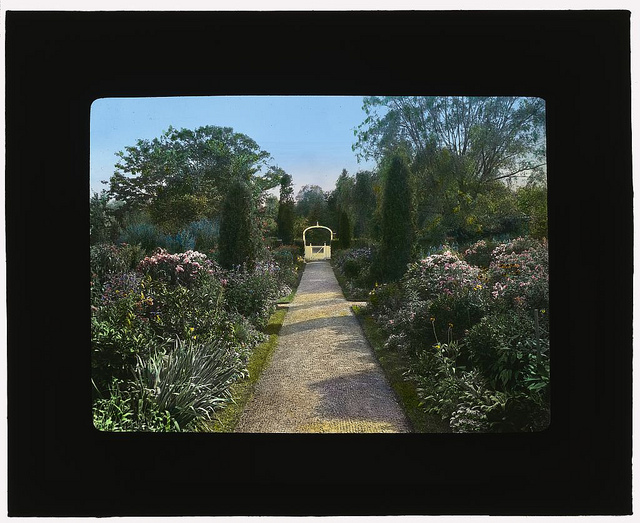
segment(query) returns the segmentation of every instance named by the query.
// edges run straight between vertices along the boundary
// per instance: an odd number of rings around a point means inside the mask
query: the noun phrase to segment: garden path
[[[328,261],[308,262],[295,297],[289,308],[279,335],[279,342],[270,364],[259,379],[254,396],[245,409],[235,432],[286,433],[347,433],[410,432],[409,424],[372,351],[350,306],[344,297]]]

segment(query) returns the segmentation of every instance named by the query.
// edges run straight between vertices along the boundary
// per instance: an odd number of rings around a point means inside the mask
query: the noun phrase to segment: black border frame
[[[6,12],[6,199],[7,221],[9,516],[334,515],[426,515],[449,514],[538,515],[631,514],[631,362],[632,242],[630,15],[627,11],[285,12],[11,12]],[[91,102],[99,97],[240,94],[512,94],[543,97],[547,104],[553,378],[551,427],[542,433],[493,435],[349,435],[107,434],[94,430],[90,419],[88,288],[83,272],[88,270],[89,118]]]

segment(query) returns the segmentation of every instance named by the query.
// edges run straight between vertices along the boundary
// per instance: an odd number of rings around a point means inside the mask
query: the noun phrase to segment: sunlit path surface
[[[293,302],[290,306],[280,333],[279,345],[270,364],[259,380],[254,398],[247,406],[235,432],[290,433],[332,433],[410,432],[409,425],[346,300],[328,261],[308,262]]]

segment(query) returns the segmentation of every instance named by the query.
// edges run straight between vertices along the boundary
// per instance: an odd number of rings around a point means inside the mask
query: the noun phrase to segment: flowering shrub
[[[405,286],[410,293],[416,293],[418,298],[424,300],[430,300],[443,295],[451,296],[473,290],[479,290],[484,286],[480,278],[480,270],[461,260],[452,251],[447,251],[442,254],[434,254],[415,263],[410,264],[404,278]]]
[[[509,241],[500,244],[493,249],[491,256],[492,261],[502,255],[511,253],[518,254],[530,249],[534,249],[544,245],[546,247],[546,240],[540,241],[528,236],[526,237],[519,237]]]
[[[493,251],[491,263],[489,267],[489,282],[492,288],[491,295],[496,304],[509,308],[514,306],[520,309],[546,309],[549,305],[548,282],[548,250],[546,242],[538,242],[534,240],[528,240],[526,244],[520,239],[512,243],[501,245]]]
[[[173,254],[162,247],[144,258],[141,246],[124,244],[118,247],[111,245],[95,245],[91,251],[91,327],[92,379],[94,386],[94,425],[102,430],[182,430],[197,419],[210,417],[213,411],[227,400],[228,386],[245,372],[249,356],[256,346],[268,337],[257,329],[265,326],[278,298],[289,294],[298,277],[297,270],[303,262],[284,249],[273,257],[280,260],[258,263],[251,269],[224,270],[204,253],[192,250]],[[163,382],[160,392],[150,384],[159,380]]]
[[[137,275],[129,273],[114,277],[105,285],[103,294],[92,305],[91,327],[92,375],[96,388],[100,391],[106,390],[113,377],[123,379],[129,377],[130,368],[136,361],[137,356],[152,348],[156,341],[153,330],[143,312],[148,300],[144,293],[141,280]]]
[[[491,255],[495,247],[494,242],[484,240],[480,240],[470,246],[465,250],[463,255],[466,262],[472,265],[482,268],[488,268],[491,262]]]
[[[271,251],[272,260],[276,263],[280,271],[280,276],[284,284],[290,287],[295,286],[301,273],[301,269],[304,264],[304,260],[299,254],[299,250],[297,246],[282,246]]]
[[[278,298],[288,295],[292,290],[282,281],[280,268],[275,262],[264,262],[256,264],[252,271],[245,266],[238,269],[226,272],[225,289],[225,305],[229,311],[237,312],[259,327],[264,327],[267,323],[270,316],[275,309],[275,303]]]
[[[447,420],[453,432],[481,432],[542,430],[549,422],[548,256],[546,243],[529,238],[518,238],[495,247],[490,242],[480,241],[470,246],[461,257],[449,248],[441,249],[410,265],[400,284],[375,286],[370,293],[366,310],[375,320],[386,336],[386,348],[390,350],[405,349],[411,362],[407,376],[415,382],[425,411]]]
[[[164,249],[158,248],[152,256],[144,258],[138,265],[137,270],[143,273],[150,275],[154,280],[158,280],[173,284],[177,283],[188,287],[194,283],[202,273],[213,274],[219,271],[219,267],[213,262],[207,259],[206,255],[197,251],[190,250],[184,253],[170,254]]]

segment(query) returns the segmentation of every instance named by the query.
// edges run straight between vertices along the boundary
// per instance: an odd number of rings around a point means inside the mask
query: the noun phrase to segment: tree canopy
[[[271,155],[259,147],[257,143],[247,136],[227,127],[205,126],[194,130],[184,129],[177,130],[171,127],[159,137],[151,140],[141,139],[117,154],[120,159],[110,180],[110,196],[125,203],[129,210],[146,209],[158,221],[164,220],[167,228],[179,227],[182,223],[219,214],[224,196],[235,179],[247,184],[256,199],[265,191],[278,185],[280,178],[276,168],[269,165]]]
[[[409,151],[412,160],[419,166],[424,167],[437,160],[442,151],[447,151],[451,158],[453,174],[460,179],[476,186],[476,191],[483,184],[496,180],[528,175],[540,171],[545,165],[545,108],[543,99],[518,97],[468,97],[464,96],[412,97],[399,96],[364,98],[363,108],[367,118],[354,132],[358,141],[352,146],[360,158],[379,160],[400,145]]]

